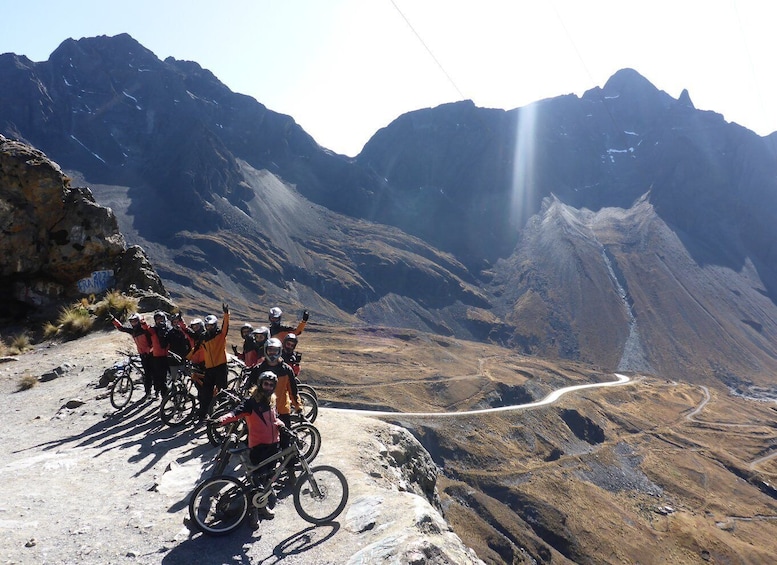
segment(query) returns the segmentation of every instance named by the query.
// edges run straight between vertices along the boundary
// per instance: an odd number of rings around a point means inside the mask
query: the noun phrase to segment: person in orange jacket
[[[274,307],[269,310],[269,323],[270,337],[275,337],[282,341],[290,333],[294,333],[297,337],[303,332],[309,318],[309,312],[305,310],[302,316],[302,320],[296,327],[282,324],[281,320],[283,313],[279,307]]]
[[[223,302],[222,307],[223,315],[222,326],[218,328],[218,321],[215,315],[209,315],[204,318],[205,332],[202,342],[202,348],[204,352],[204,361],[205,367],[203,385],[199,390],[199,423],[204,420],[209,410],[214,394],[214,387],[220,390],[226,388],[228,371],[227,365],[226,342],[229,325],[229,306]]]

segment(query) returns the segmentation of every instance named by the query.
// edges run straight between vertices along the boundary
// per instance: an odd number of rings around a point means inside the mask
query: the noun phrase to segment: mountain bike
[[[295,432],[285,431],[291,435],[291,445],[256,465],[250,464],[249,447],[233,450],[232,454],[240,457],[243,477],[222,475],[205,480],[194,489],[189,502],[189,512],[192,523],[206,534],[216,536],[228,534],[240,526],[252,508],[265,508],[275,495],[274,487],[282,473],[297,459],[303,471],[296,481],[292,495],[295,509],[301,518],[313,524],[323,524],[331,521],[342,513],[348,500],[349,488],[344,474],[337,468],[327,465],[310,467],[300,451],[300,441]],[[256,472],[260,467],[279,463],[270,475]]]
[[[116,351],[119,355],[126,356],[126,359],[115,366],[116,368],[115,378],[110,388],[110,401],[113,407],[117,409],[123,408],[129,404],[134,390],[135,384],[143,384],[144,372],[141,361],[140,355],[122,351]]]
[[[231,459],[232,454],[245,439],[240,437],[240,433],[244,427],[244,420],[228,423],[224,428],[226,430],[224,439],[214,460],[215,464],[210,474],[213,477],[224,474]],[[310,423],[303,422],[293,425],[292,429],[299,442],[299,451],[307,462],[311,463],[319,453],[322,443],[320,431]],[[243,428],[237,425],[243,423]]]
[[[171,370],[171,378],[168,382],[168,395],[164,398],[160,407],[160,418],[167,426],[178,427],[193,419],[197,409],[198,402],[194,379],[198,369],[190,362],[177,357],[173,361],[179,363],[177,373],[174,377]]]
[[[226,429],[217,425],[216,420],[234,409],[243,399],[246,393],[244,384],[239,392],[229,388],[221,390],[215,397],[211,408],[208,414],[207,433],[210,443],[215,446],[221,445],[226,437]],[[306,392],[300,390],[299,395],[303,408],[301,415],[292,414],[292,422],[313,424],[318,414],[318,404],[315,398]],[[243,438],[247,437],[247,428],[242,420],[238,426],[238,437]]]

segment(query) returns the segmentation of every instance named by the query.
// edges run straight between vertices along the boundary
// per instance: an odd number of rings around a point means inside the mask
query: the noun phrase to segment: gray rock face
[[[15,297],[22,302],[41,303],[76,293],[75,282],[95,271],[111,269],[115,260],[123,253],[125,244],[111,210],[97,205],[88,188],[70,188],[68,179],[57,165],[40,152],[24,144],[0,136],[0,228],[4,234],[0,241],[0,288],[15,285]]]
[[[130,247],[120,257],[117,264],[116,274],[116,281],[117,289],[122,291],[129,292],[134,288],[141,289],[153,292],[166,297],[168,294],[159,276],[151,264],[145,252],[140,246],[135,245]]]
[[[168,310],[172,307],[168,293],[142,248],[134,246],[125,251],[125,241],[112,210],[97,204],[87,187],[70,187],[70,179],[63,173],[58,165],[41,152],[23,143],[0,136],[0,227],[3,235],[0,241],[0,290],[9,291],[17,302],[29,306],[46,306],[79,295],[78,281],[103,271],[115,273],[115,287]],[[15,312],[7,302],[0,310]]]

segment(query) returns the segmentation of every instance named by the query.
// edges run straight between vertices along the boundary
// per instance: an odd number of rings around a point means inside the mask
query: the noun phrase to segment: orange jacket
[[[252,379],[256,379],[263,371],[271,371],[276,374],[278,380],[275,392],[277,399],[277,410],[279,414],[291,414],[291,409],[292,405],[296,409],[301,409],[302,405],[298,396],[298,390],[296,384],[295,376],[292,368],[284,362],[272,365],[265,359],[251,371],[251,375]]]
[[[300,321],[297,327],[289,326],[278,324],[271,324],[269,327],[272,337],[278,338],[282,342],[289,333],[293,333],[298,336],[304,331],[307,321]]]
[[[206,368],[212,368],[227,363],[226,342],[229,325],[229,312],[223,314],[222,325],[220,329],[215,335],[206,337],[202,344],[202,348],[204,351],[204,360]]]

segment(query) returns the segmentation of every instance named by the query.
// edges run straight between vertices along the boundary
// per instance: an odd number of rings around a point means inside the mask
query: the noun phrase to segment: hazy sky
[[[0,0],[0,53],[13,52],[43,62],[64,39],[128,33],[162,59],[171,56],[200,63],[234,91],[250,95],[272,110],[290,115],[324,147],[353,157],[374,133],[405,112],[468,98],[481,107],[512,109],[540,99],[571,93],[579,95],[606,82],[617,70],[630,66],[676,99],[686,87],[697,109],[712,110],[762,135],[777,131],[777,68],[772,59],[777,50],[777,3],[770,0],[469,0],[168,0],[113,2],[102,0],[38,0],[34,3]]]

